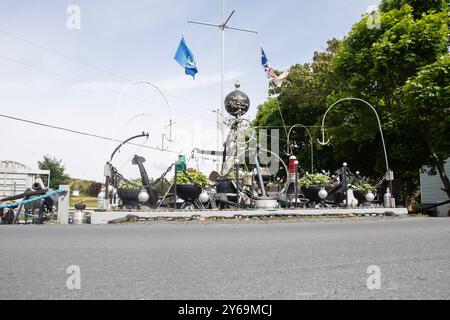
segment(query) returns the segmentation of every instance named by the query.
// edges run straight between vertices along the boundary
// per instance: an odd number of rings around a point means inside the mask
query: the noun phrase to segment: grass
[[[75,205],[76,204],[82,202],[86,205],[87,208],[96,208],[97,206],[97,198],[95,197],[84,196],[80,195],[82,196],[76,197],[71,196],[70,201],[70,207],[74,207]]]

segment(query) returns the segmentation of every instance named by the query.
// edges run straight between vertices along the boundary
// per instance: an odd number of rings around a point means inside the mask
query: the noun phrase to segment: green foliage
[[[178,172],[177,177],[177,184],[188,184],[195,183],[201,187],[205,187],[208,183],[208,179],[207,176],[199,172],[193,171],[181,171],[183,172]]]
[[[283,83],[282,87],[278,89],[277,96],[273,96],[266,102],[258,107],[258,112],[253,124],[256,126],[267,127],[281,127],[283,123],[280,116],[280,108],[283,115],[286,125],[289,126],[299,123],[308,126],[313,126],[317,124],[326,109],[327,101],[327,97],[340,87],[333,70],[332,65],[334,56],[340,45],[340,41],[335,39],[331,39],[325,52],[315,52],[312,63],[292,65],[289,75]],[[310,167],[310,158],[309,137],[304,129],[300,128],[296,128],[291,137],[302,147],[296,154],[302,167]],[[333,149],[325,147],[315,151],[316,167],[328,167],[332,161]],[[280,141],[286,143],[286,132],[280,129]],[[317,130],[313,134],[318,134]]]
[[[307,188],[312,185],[319,185],[323,186],[328,185],[330,181],[330,177],[326,175],[322,174],[307,174],[299,180],[299,186],[302,187]]]
[[[352,186],[354,186],[354,190],[363,192],[374,191],[375,189],[374,185],[373,184],[366,181],[362,181],[362,182],[357,183]]]
[[[67,181],[71,188],[71,190],[78,190],[80,194],[80,196],[84,196],[97,197],[97,196],[101,189],[102,185],[103,184],[93,181],[86,180],[80,179],[71,178]]]
[[[65,172],[65,168],[62,161],[48,155],[45,155],[42,161],[38,161],[38,165],[39,169],[44,170],[50,170],[50,188],[54,189],[58,189],[60,185],[66,184],[69,180],[69,176]]]
[[[419,16],[432,10],[437,11],[445,11],[448,5],[446,0],[383,0],[380,5],[380,10],[384,12],[390,11],[394,9],[399,9],[405,5],[410,5],[414,10],[416,16]]]
[[[422,137],[417,143],[425,143],[429,146],[433,153],[437,154],[441,159],[447,159],[450,155],[450,54],[445,54],[439,58],[436,62],[425,67],[419,72],[417,76],[408,81],[403,88],[403,99],[406,106],[404,115],[409,125],[414,127],[421,133]],[[432,161],[429,165],[436,165]]]
[[[387,146],[390,165],[396,172],[397,190],[402,189],[408,194],[413,194],[418,188],[418,170],[424,165],[437,163],[442,164],[450,152],[449,140],[449,82],[448,55],[449,13],[446,1],[436,0],[382,0],[380,7],[380,28],[368,28],[369,15],[364,15],[360,22],[356,23],[342,42],[334,39],[329,41],[327,51],[315,53],[312,63],[292,65],[288,78],[276,92],[283,116],[288,126],[297,123],[305,125],[320,125],[326,106],[344,97],[355,97],[364,99],[374,106],[380,117]],[[324,147],[315,145],[315,168],[337,168],[344,160],[355,170],[364,171],[370,176],[380,178],[385,172],[384,156],[378,127],[374,113],[366,106],[357,102],[344,102],[333,108],[326,120],[327,136],[331,138],[331,145]],[[258,109],[255,125],[264,126],[282,125],[276,99],[272,97]],[[302,146],[308,146],[309,140],[303,129],[295,131],[294,139]],[[302,148],[297,155],[302,167],[308,167],[309,148]],[[320,132],[313,129],[313,135],[318,136]]]
[[[100,192],[103,185],[102,183],[94,182],[92,182],[89,186],[87,192],[88,195],[92,197],[97,197]]]
[[[130,190],[137,189],[141,189],[142,187],[142,180],[139,178],[128,181],[123,181],[119,184],[118,189]]]

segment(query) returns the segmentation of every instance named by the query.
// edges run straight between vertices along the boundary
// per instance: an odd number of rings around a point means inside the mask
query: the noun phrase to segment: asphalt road
[[[78,226],[0,226],[0,299],[450,299],[450,218],[410,218],[394,219],[386,218],[360,221],[295,222],[191,223],[161,223],[130,225]],[[381,288],[369,290],[367,286],[367,267],[377,265],[381,271]],[[72,265],[80,266],[80,289],[69,290],[66,284],[68,277],[67,268]]]

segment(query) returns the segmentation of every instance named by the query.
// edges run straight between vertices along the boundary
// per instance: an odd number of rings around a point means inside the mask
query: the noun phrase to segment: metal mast
[[[222,0],[222,23],[218,24],[196,21],[188,20],[187,23],[195,24],[212,27],[217,27],[221,30],[222,36],[222,43],[221,50],[222,48],[221,65],[221,100],[220,129],[220,133],[221,141],[223,144],[225,135],[224,132],[224,117],[225,113],[224,102],[225,97],[224,90],[225,56],[225,30],[227,29],[244,32],[256,34],[259,32],[255,31],[246,29],[232,27],[228,25],[229,22],[235,12],[235,10],[232,11],[229,16],[225,20],[225,0]],[[220,159],[217,165],[220,166]],[[219,131],[217,134],[219,135]]]

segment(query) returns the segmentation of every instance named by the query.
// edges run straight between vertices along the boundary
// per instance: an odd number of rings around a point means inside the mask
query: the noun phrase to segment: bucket
[[[76,225],[80,225],[85,224],[87,223],[86,214],[85,212],[81,210],[76,210],[73,215],[72,224]]]

